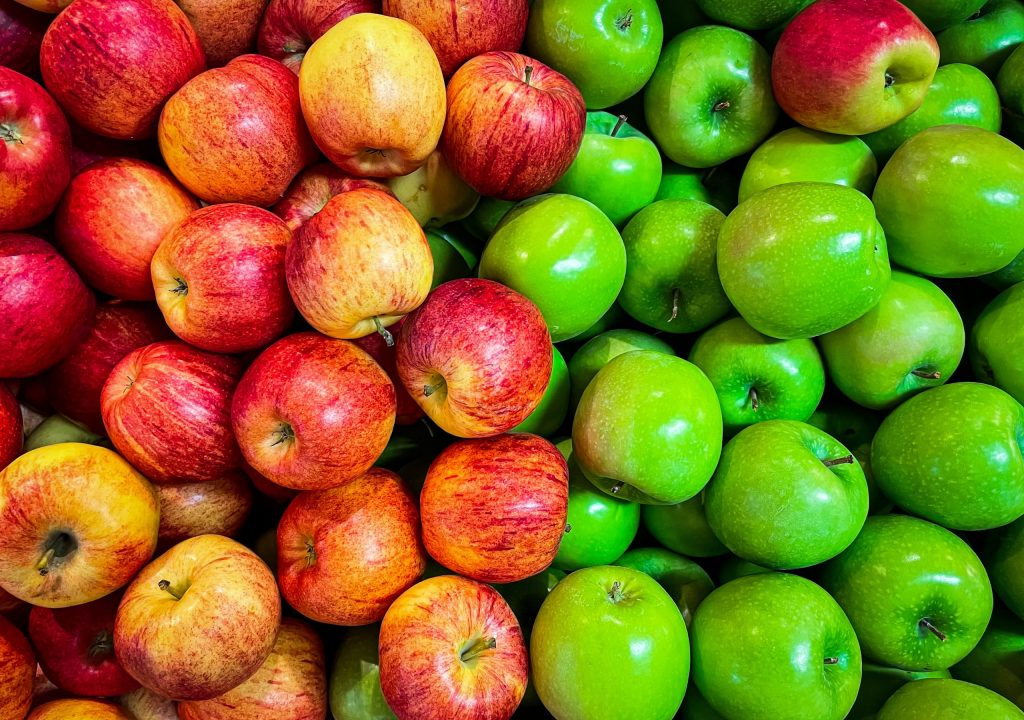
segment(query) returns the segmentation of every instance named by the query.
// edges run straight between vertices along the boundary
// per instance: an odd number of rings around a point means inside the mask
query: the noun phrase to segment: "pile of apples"
[[[508,720],[1024,720],[1024,60],[1024,2],[1017,0],[123,0],[0,0],[0,720]]]

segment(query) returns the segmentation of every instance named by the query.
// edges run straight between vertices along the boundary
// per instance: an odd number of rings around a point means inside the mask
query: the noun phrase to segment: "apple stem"
[[[617,20],[616,23],[617,28],[621,31],[625,31],[631,27],[633,20],[633,13],[632,9],[628,9],[625,15]]]
[[[671,297],[672,303],[670,316],[668,322],[673,322],[678,318],[681,293],[680,288],[673,288]]]
[[[295,437],[293,428],[288,423],[283,423],[272,433],[277,437],[271,444],[272,447],[287,442]]]
[[[567,534],[572,531],[572,525],[567,523],[564,530],[564,533]]]
[[[713,111],[718,112],[731,108],[731,103],[728,101],[720,101],[713,106]]]
[[[479,638],[471,645],[462,651],[460,657],[463,662],[468,662],[475,659],[483,653],[496,647],[496,638],[492,636],[487,638]]]
[[[17,133],[15,128],[13,125],[5,123],[0,123],[0,139],[6,142],[16,142],[20,144],[24,144],[20,134]]]
[[[169,291],[178,295],[188,295],[188,284],[184,279],[179,277],[174,278],[178,284],[173,288]]]
[[[751,387],[749,390],[749,397],[752,409],[756,412],[759,410],[760,405],[758,395],[755,387]]]
[[[52,564],[57,560],[64,558],[74,551],[77,547],[77,543],[70,535],[65,532],[58,532],[50,535],[44,547],[44,551],[37,563],[36,568],[40,576],[45,577],[50,573]]]
[[[113,651],[113,638],[112,633],[108,630],[102,630],[94,638],[88,649],[88,657],[93,660],[101,660],[111,655]]]
[[[177,593],[171,586],[171,584],[167,579],[163,579],[158,582],[158,587],[169,594],[177,600],[181,600],[183,593],[181,594]]]
[[[884,84],[885,82],[884,88],[890,88],[895,82],[894,77],[887,71],[884,76]]]
[[[49,574],[49,567],[55,555],[55,547],[49,547],[43,554],[36,565],[39,575],[44,577]]]
[[[442,378],[432,385],[424,385],[423,391],[424,397],[429,397],[436,392],[441,389],[445,386],[445,380]]]
[[[395,344],[394,335],[383,326],[379,318],[375,316],[373,319],[376,327],[376,331],[382,336],[385,342],[388,347],[393,347]]]
[[[940,642],[945,642],[947,638],[946,634],[941,631],[927,618],[922,618],[919,622],[919,626],[931,633],[938,638]]]
[[[611,486],[610,491],[613,494],[617,494],[621,491],[624,486],[624,482],[620,481]]]
[[[534,67],[530,65],[526,65],[524,69],[524,81],[527,86],[531,86],[531,80]]]
[[[825,665],[835,665],[839,664],[839,657],[827,657],[823,659]]]
[[[613,583],[611,588],[607,594],[609,598],[612,602],[617,604],[619,602],[624,598],[624,594],[622,591],[622,586],[621,582],[616,580]]]
[[[627,122],[628,118],[625,114],[619,114],[617,121],[610,133],[610,137],[616,137],[618,133],[621,129],[623,125]]]
[[[936,380],[941,379],[942,376],[940,371],[937,370],[932,372],[928,372],[922,369],[917,369],[912,371],[912,374],[920,378],[925,379],[931,379]]]
[[[850,454],[839,458],[827,459],[822,461],[825,467],[832,467],[843,464],[850,464],[854,463],[854,456]]]
[[[306,542],[306,567],[311,567],[316,564],[317,558],[317,554],[312,541],[308,540]]]

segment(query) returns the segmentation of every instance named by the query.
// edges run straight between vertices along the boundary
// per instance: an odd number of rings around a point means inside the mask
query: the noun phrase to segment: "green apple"
[[[501,594],[519,621],[525,638],[529,638],[532,625],[541,606],[553,588],[566,577],[566,573],[559,569],[551,567],[541,572],[517,582],[505,584],[497,584],[493,586]]]
[[[785,573],[767,573],[738,578],[716,589],[699,607],[691,629],[693,680],[708,703],[726,718],[748,720],[842,720],[854,703],[861,677],[861,654],[854,630],[840,608],[825,591],[809,580]]]
[[[888,127],[861,137],[883,165],[903,142],[925,129],[946,124],[970,125],[999,133],[1001,123],[999,95],[994,84],[983,72],[970,65],[955,63],[939,67],[920,107],[908,116]]]
[[[719,584],[723,585],[736,579],[752,575],[777,572],[775,570],[758,565],[734,555],[730,555],[723,560],[719,570]]]
[[[882,423],[872,443],[871,464],[879,488],[898,505],[915,514],[954,530],[984,530],[1008,524],[1024,513],[1024,407],[1002,390],[985,384],[958,382],[930,389],[911,398],[895,409]]]
[[[701,694],[698,688],[691,682],[687,690],[680,713],[676,716],[676,720],[727,720],[713,708]]]
[[[628,323],[629,319],[626,314],[617,303],[614,303],[602,317],[589,328],[572,339],[572,343],[584,343],[592,338]]]
[[[424,232],[431,250],[434,265],[432,285],[432,289],[448,281],[460,278],[471,277],[478,261],[475,253],[454,233],[446,229],[430,227]]]
[[[662,17],[664,29],[664,40],[667,41],[683,31],[696,26],[709,24],[709,19],[699,8],[696,0],[658,0],[658,4]]]
[[[943,63],[965,63],[977,67],[994,79],[1007,58],[1017,46],[1024,42],[1024,5],[1018,0],[989,0],[972,17],[945,30],[937,35],[937,39]]]
[[[1016,616],[999,608],[995,613],[989,625],[977,646],[961,661],[952,668],[952,673],[957,679],[983,686],[1007,698],[1019,707],[1024,708],[1024,622]]]
[[[927,679],[904,685],[889,699],[876,716],[877,720],[1024,720],[1024,713],[1008,700],[993,692],[980,686],[952,679]]]
[[[818,408],[807,422],[831,435],[851,450],[864,472],[869,494],[869,514],[884,514],[890,512],[893,506],[891,501],[878,489],[870,464],[871,442],[882,419],[873,412],[860,406],[847,402],[831,402],[824,406]]]
[[[774,135],[758,147],[751,156],[742,175],[739,190],[739,202],[743,201],[761,190],[786,183],[807,181],[832,183],[851,187],[869,195],[877,177],[878,164],[870,148],[859,138],[851,136],[840,136],[800,127],[793,127]]]
[[[111,447],[109,440],[103,436],[95,434],[83,425],[59,414],[55,414],[47,418],[37,425],[28,436],[24,443],[23,452],[28,452],[44,446],[70,442],[104,446]]]
[[[683,32],[670,41],[662,52],[653,76],[645,89],[645,115],[651,131],[663,153],[676,163],[693,168],[711,167],[752,150],[770,133],[780,112],[772,94],[769,56],[762,46],[744,32],[720,26],[701,26]]]
[[[552,370],[547,388],[539,404],[525,420],[513,428],[511,432],[525,432],[547,437],[558,431],[563,424],[568,414],[570,397],[570,381],[567,363],[557,347],[552,346],[553,354]]]
[[[682,702],[690,666],[690,649],[686,625],[673,598],[652,577],[628,567],[600,566],[576,571],[559,583],[545,600],[534,623],[530,643],[531,667],[536,688],[545,707],[558,720],[622,720],[623,716],[638,719],[672,718]]]
[[[934,32],[940,31],[952,25],[962,22],[980,10],[986,0],[904,0],[903,4],[909,8]]]
[[[951,678],[949,670],[925,671],[911,671],[865,663],[863,667],[863,675],[857,699],[848,716],[848,720],[874,720],[875,715],[896,690],[911,681],[934,678]]]
[[[970,360],[977,377],[1004,390],[1019,402],[1024,403],[1024,281],[1005,290],[986,307],[973,326],[970,339]]]
[[[671,355],[676,354],[669,344],[657,337],[641,331],[628,329],[616,329],[604,332],[590,339],[574,353],[569,362],[569,368],[573,408],[577,407],[584,391],[596,374],[612,359],[622,354],[636,350],[649,350]]]
[[[1024,141],[1024,44],[1016,48],[1003,65],[996,79],[996,86],[1003,105],[1004,121],[1003,132],[1011,139],[1020,144]]]
[[[705,503],[708,522],[717,537],[736,555],[759,565],[780,570],[810,567],[836,556],[852,543],[863,526],[868,513],[868,490],[861,466],[845,446],[812,425],[791,420],[766,420],[744,429],[725,445],[718,468],[707,487]]]
[[[622,555],[614,564],[635,569],[648,575],[658,582],[675,600],[688,627],[691,625],[693,616],[699,605],[714,589],[714,584],[707,572],[694,561],[663,548],[634,548]]]
[[[556,193],[566,193],[589,200],[605,213],[617,226],[622,226],[638,211],[653,201],[661,182],[662,164],[660,153],[652,141],[625,121],[626,115],[617,116],[602,111],[588,112],[585,133],[579,150],[571,166],[550,190]]]
[[[712,19],[719,23],[750,31],[768,30],[786,22],[814,0],[697,0],[698,6]]]
[[[883,665],[910,670],[946,670],[967,655],[983,634],[993,611],[992,588],[984,567],[976,554],[961,538],[946,529],[921,519],[900,515],[870,516],[859,536],[847,550],[824,566],[821,575],[822,584],[843,608],[856,630],[865,657]]]
[[[489,197],[481,197],[475,209],[461,224],[471,236],[481,243],[486,242],[502,219],[517,204],[513,201]]]
[[[722,419],[718,400],[711,382],[696,366],[680,358],[650,350],[636,350],[615,357],[600,370],[585,390],[574,417],[572,437],[575,457],[588,478],[604,491],[623,498],[645,503],[675,504],[695,496],[708,482],[719,460],[722,440]]]
[[[714,534],[707,521],[704,505],[704,492],[675,505],[643,505],[641,517],[644,527],[660,544],[673,551],[691,557],[712,557],[724,554],[729,551]]]
[[[603,109],[626,100],[643,88],[654,71],[662,47],[664,31],[657,0],[535,0],[530,10],[525,40],[525,53],[543,62],[567,76],[580,89],[588,109]]]
[[[735,161],[709,168],[689,168],[670,161],[664,161],[661,182],[654,201],[670,199],[685,199],[698,200],[712,205],[727,214],[736,207],[741,168],[737,169]]]
[[[1024,282],[1024,251],[1022,251],[1010,264],[995,272],[981,277],[982,280],[991,286],[1001,290],[1005,289],[1020,282]]]
[[[378,645],[379,625],[348,628],[336,655],[330,677],[329,690],[330,709],[335,718],[358,718],[362,720],[394,720],[395,716],[384,699],[380,686]]]
[[[850,399],[866,408],[887,409],[923,390],[945,383],[959,365],[965,346],[965,332],[963,322],[956,307],[940,288],[928,280],[908,273],[894,271],[889,285],[879,302],[864,315],[846,326],[820,337],[819,341],[832,381]]]
[[[441,226],[467,217],[477,205],[480,195],[455,173],[439,150],[431,154],[423,165],[407,175],[389,178],[386,183],[400,202],[404,205],[422,226]]]
[[[556,445],[567,461],[569,469],[569,490],[566,529],[552,565],[567,572],[592,566],[612,564],[627,550],[637,534],[640,521],[640,506],[636,503],[611,496],[595,488],[583,474],[573,456],[571,439],[566,439]]]
[[[814,337],[839,328],[860,317],[878,302],[891,278],[886,241],[870,200],[855,189],[827,183],[791,183],[770,188],[741,203],[726,219],[719,237],[717,261],[720,277],[727,296],[743,318],[756,330],[768,336],[785,339]]]
[[[988,566],[996,593],[1006,606],[1019,617],[1024,619],[1024,519],[1019,519],[994,534],[994,548],[989,559]]]
[[[726,217],[718,210],[702,201],[677,199],[658,201],[649,205],[635,215],[621,233],[626,250],[626,275],[619,298],[621,307],[638,321],[659,330],[675,333],[689,333],[699,331],[724,316],[731,308],[720,283],[716,263],[717,236]]]
[[[626,268],[626,254],[621,237],[614,225],[596,206],[586,200],[567,194],[543,194],[521,202],[503,218],[484,250],[479,267],[479,276],[509,286],[534,302],[545,317],[553,342],[561,342],[585,331],[601,318],[614,302],[622,286]]]
[[[730,318],[704,332],[694,343],[688,359],[702,370],[712,382],[720,401],[726,434],[731,434],[760,421],[772,419],[807,420],[821,401],[825,387],[825,372],[821,357],[813,341],[806,339],[778,340],[759,333],[741,318]]]

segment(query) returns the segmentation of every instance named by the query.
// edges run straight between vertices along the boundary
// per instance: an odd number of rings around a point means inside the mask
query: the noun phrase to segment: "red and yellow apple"
[[[242,467],[242,471],[250,481],[256,491],[276,505],[284,505],[291,501],[300,491],[279,485],[269,480],[249,465],[243,458]]]
[[[19,402],[11,391],[4,383],[0,382],[0,470],[2,470],[20,454],[23,444],[23,419]]]
[[[253,493],[250,483],[241,472],[234,471],[217,480],[196,483],[162,484],[155,486],[160,506],[159,542],[164,548],[188,538],[206,534],[215,534],[232,537],[241,529],[253,506]]]
[[[384,184],[371,179],[355,177],[341,170],[330,163],[323,162],[306,169],[295,178],[281,199],[270,209],[282,219],[294,233],[308,220],[323,209],[331,198],[342,193],[361,188],[374,188],[390,193],[390,189]]]
[[[32,703],[36,663],[32,649],[21,631],[5,618],[0,617],[0,717],[4,720],[20,720],[25,717]]]
[[[474,210],[480,199],[479,194],[465,183],[452,169],[440,150],[435,150],[424,164],[409,174],[388,179],[388,186],[395,196],[412,214],[421,226],[441,226],[465,218]]]
[[[264,13],[258,34],[258,46],[260,54],[279,60],[297,75],[307,50],[311,44],[344,18],[355,14],[380,12],[380,0],[271,0]]]
[[[369,354],[386,372],[394,385],[396,394],[396,423],[400,425],[411,425],[419,421],[424,415],[423,411],[400,382],[397,370],[395,343],[389,344],[386,338],[380,333],[373,333],[352,341],[358,346]],[[404,317],[396,323],[390,326],[389,331],[393,339],[398,337],[405,321]]]
[[[141,687],[131,692],[120,696],[119,701],[122,707],[128,710],[135,720],[180,720],[176,702],[155,693],[145,688]]]
[[[110,703],[97,700],[81,699],[61,699],[48,702],[38,706],[29,714],[26,720],[137,720],[133,716],[119,706]]]
[[[52,15],[37,11],[16,0],[0,0],[0,65],[38,78],[38,62],[39,50],[45,31],[52,19]]]
[[[236,57],[252,51],[255,46],[256,35],[259,24],[268,0],[176,0],[195,30],[209,67],[221,67]]]

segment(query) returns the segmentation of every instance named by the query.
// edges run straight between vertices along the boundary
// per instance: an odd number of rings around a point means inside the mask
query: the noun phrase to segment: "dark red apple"
[[[38,77],[38,62],[39,50],[45,31],[54,16],[34,10],[14,0],[0,0],[0,66],[4,66],[19,72]]]
[[[383,334],[374,333],[352,341],[367,352],[387,373],[395,386],[397,408],[396,413],[396,423],[402,425],[412,425],[423,417],[424,413],[401,383],[397,370],[395,345],[393,341],[390,345]],[[405,322],[404,317],[388,328],[393,340],[401,334],[401,329]]]
[[[107,160],[128,158],[153,162],[161,162],[158,145],[148,142],[136,142],[128,140],[117,140],[99,135],[89,131],[71,121],[72,151],[72,178],[86,167],[101,160]]]
[[[343,19],[353,14],[381,12],[381,0],[270,0],[262,20],[258,34],[259,53],[280,61],[297,75],[306,51],[310,45],[328,30]]]
[[[19,402],[11,391],[4,383],[0,382],[0,470],[7,466],[21,451],[24,439],[22,414]]]
[[[4,617],[0,617],[0,717],[11,720],[24,718],[28,711],[32,702],[36,667],[36,661],[28,641],[19,629]]]
[[[352,176],[330,163],[324,162],[306,169],[295,178],[279,202],[277,202],[270,210],[281,217],[292,231],[296,231],[308,220],[323,209],[331,198],[341,193],[362,188],[373,188],[390,193],[390,189],[384,184],[371,179]]]

